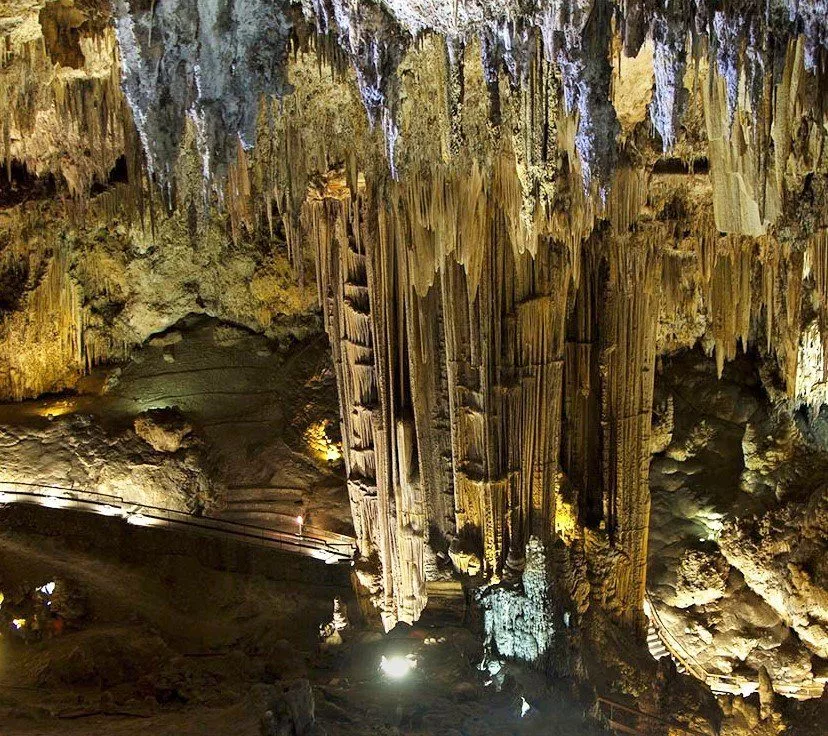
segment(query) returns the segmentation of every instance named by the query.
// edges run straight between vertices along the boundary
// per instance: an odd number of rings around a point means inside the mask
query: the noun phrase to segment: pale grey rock
[[[492,586],[482,591],[479,601],[484,615],[484,625],[487,643],[492,652],[504,657],[531,662],[540,662],[550,651],[556,634],[550,590],[549,566],[545,546],[536,538],[532,537],[526,547],[526,566],[522,576],[522,586]]]

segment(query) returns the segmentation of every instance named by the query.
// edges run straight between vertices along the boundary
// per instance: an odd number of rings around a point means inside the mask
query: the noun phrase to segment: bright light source
[[[156,524],[156,520],[139,513],[132,514],[129,514],[126,518],[127,523],[138,526],[143,526],[147,527]]]
[[[296,517],[296,523],[301,527],[304,523],[304,516],[300,515]]]
[[[531,706],[529,704],[523,696],[521,696],[521,708],[520,717],[523,718],[531,710]]]
[[[109,516],[120,516],[122,513],[121,509],[115,506],[109,505],[103,505],[98,508],[98,512],[102,515]]]
[[[406,656],[398,655],[393,655],[389,657],[382,656],[380,666],[380,668],[387,677],[394,679],[401,679],[409,674],[416,666],[416,658],[410,654]]]
[[[20,629],[26,626],[26,618],[18,618],[12,620],[12,624],[15,629]]]
[[[47,507],[57,509],[64,508],[72,504],[72,500],[53,496],[47,496],[40,499],[41,504]]]
[[[37,589],[38,591],[47,595],[52,595],[55,589],[56,585],[54,581],[52,581],[42,586]]]
[[[747,698],[748,697],[758,690],[758,684],[756,683],[746,682],[740,685],[740,692],[743,698]]]

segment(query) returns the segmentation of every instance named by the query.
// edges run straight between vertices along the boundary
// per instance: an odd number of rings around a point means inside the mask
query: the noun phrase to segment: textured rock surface
[[[94,364],[126,358],[133,348],[191,312],[214,315],[273,338],[303,337],[323,323],[333,354],[350,503],[362,558],[357,569],[386,627],[420,617],[431,586],[458,572],[490,584],[521,579],[531,537],[554,553],[551,589],[574,615],[598,611],[642,634],[647,555],[671,545],[650,538],[650,453],[664,450],[653,480],[680,502],[669,509],[680,544],[653,563],[658,589],[703,650],[722,646],[717,668],[766,666],[772,678],[794,681],[811,671],[824,643],[824,495],[803,470],[823,467],[817,418],[825,397],[828,280],[823,85],[825,30],[820,2],[709,8],[695,3],[480,2],[323,0],[301,4],[161,0],[115,4],[114,32],[89,8],[14,6],[4,27],[2,94],[11,111],[4,154],[12,176],[1,203],[0,393],[15,400],[73,386]],[[696,345],[714,357],[718,376],[746,350],[766,367],[762,383],[773,395],[773,410],[732,387],[718,394],[700,379],[687,399],[711,404],[692,426],[674,426],[669,400],[653,402],[658,361]],[[251,483],[251,507],[287,476],[300,477],[299,494],[324,514],[313,479],[280,441],[226,443],[217,463]],[[181,343],[153,345],[171,374],[187,359]],[[253,459],[245,469],[227,460],[242,445]],[[784,417],[805,406],[807,431]],[[709,499],[705,483],[725,488],[724,497]],[[236,339],[228,328],[214,339],[218,347]],[[275,457],[291,470],[276,482]],[[68,192],[72,203],[45,202]]]
[[[774,408],[746,360],[741,359],[716,382],[711,364],[689,355],[666,366],[660,393],[670,392],[676,406],[674,439],[653,462],[652,483],[654,510],[651,522],[650,596],[661,618],[692,660],[709,672],[743,676],[755,682],[763,666],[777,687],[817,687],[824,672],[826,578],[822,569],[826,558],[824,516],[820,510],[825,494],[825,461],[823,449],[807,443],[795,428],[787,411]]]
[[[165,508],[205,511],[229,520],[280,528],[303,513],[307,524],[347,534],[352,533],[347,497],[337,463],[316,457],[303,441],[307,429],[325,423],[334,426],[337,417],[336,394],[324,337],[295,343],[289,338],[281,345],[243,328],[193,315],[133,353],[131,362],[110,370],[98,370],[80,382],[77,393],[14,404],[0,404],[0,424],[11,439],[0,448],[0,481],[31,482],[123,496],[138,503]]]
[[[157,409],[144,412],[134,419],[134,427],[136,434],[153,447],[157,452],[175,452],[180,448],[185,437],[192,432],[192,427],[179,412],[167,409]]]
[[[214,485],[204,469],[207,463],[201,446],[193,441],[189,447],[171,455],[167,449],[156,450],[131,431],[110,433],[89,416],[78,415],[45,420],[31,427],[4,425],[1,430],[3,439],[2,461],[3,469],[1,481],[15,481],[58,490],[76,488],[120,497],[141,505],[185,511],[208,508],[215,500]]]
[[[493,655],[530,662],[543,662],[549,655],[556,632],[552,603],[549,598],[551,583],[546,550],[539,540],[533,538],[527,543],[525,567],[521,579],[522,586],[518,588],[494,587],[482,593],[481,604],[484,614],[484,624],[487,641]]]

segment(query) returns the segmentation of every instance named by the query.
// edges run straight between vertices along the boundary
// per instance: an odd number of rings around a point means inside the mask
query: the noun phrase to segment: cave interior
[[[0,735],[227,736],[598,734],[729,736],[824,735],[828,714],[828,58],[828,8],[823,0],[116,0],[0,0]]]

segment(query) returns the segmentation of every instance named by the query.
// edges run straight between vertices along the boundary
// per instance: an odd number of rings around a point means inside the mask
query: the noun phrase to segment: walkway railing
[[[129,524],[148,527],[188,529],[213,536],[234,539],[241,542],[274,548],[319,559],[330,564],[352,560],[355,548],[355,539],[307,525],[298,526],[294,521],[289,528],[280,529],[226,520],[208,516],[199,516],[183,511],[144,505],[115,495],[42,484],[0,479],[0,504],[17,503],[34,504],[57,509],[70,509],[123,519]]]
[[[617,733],[635,735],[651,733],[654,725],[661,726],[672,735],[679,736],[708,736],[701,732],[664,719],[658,716],[627,706],[605,697],[598,697],[597,702],[602,714],[606,720],[609,727]]]
[[[720,694],[734,694],[746,696],[759,690],[759,680],[742,676],[708,672],[686,649],[664,623],[649,595],[645,594],[645,613],[664,646],[674,660],[684,666],[687,672],[708,685],[712,692]],[[826,683],[817,680],[800,686],[774,682],[774,690],[777,694],[797,699],[819,698]]]

